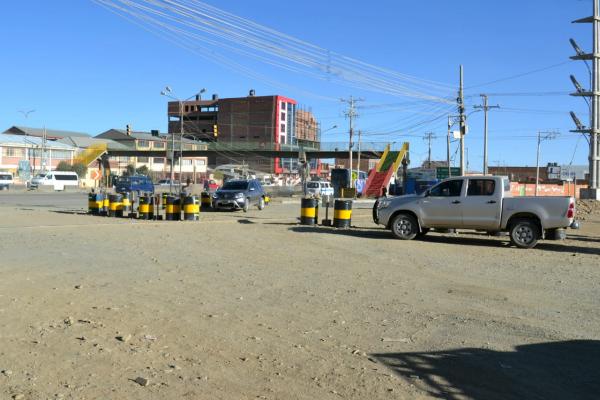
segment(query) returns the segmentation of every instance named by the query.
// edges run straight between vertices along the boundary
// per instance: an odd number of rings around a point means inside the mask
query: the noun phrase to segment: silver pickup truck
[[[541,238],[561,239],[566,236],[565,229],[569,227],[578,228],[575,218],[575,199],[571,197],[510,197],[510,183],[505,177],[480,176],[454,177],[443,181],[420,195],[410,195],[379,199],[374,209],[374,219],[376,223],[386,226],[397,239],[410,240],[426,234],[430,229],[468,229],[484,231],[492,233],[509,232],[511,242],[516,246],[522,248],[533,248]]]

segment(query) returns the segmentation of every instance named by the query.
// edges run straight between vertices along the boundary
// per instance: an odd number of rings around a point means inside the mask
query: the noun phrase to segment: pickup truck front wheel
[[[511,243],[520,248],[527,248],[527,249],[535,247],[540,238],[540,232],[538,227],[535,222],[529,219],[518,219],[512,223],[510,231],[510,237]]]
[[[419,231],[418,227],[418,223],[412,215],[408,214],[399,214],[392,219],[391,230],[393,234],[397,239],[406,240],[411,240],[418,236]]]

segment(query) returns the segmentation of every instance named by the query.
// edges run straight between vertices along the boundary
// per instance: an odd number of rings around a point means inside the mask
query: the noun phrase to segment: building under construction
[[[216,94],[209,100],[204,100],[197,96],[195,100],[182,102],[174,101],[168,103],[169,133],[177,135],[183,132],[185,137],[207,142],[217,142],[237,147],[264,149],[277,148],[277,145],[302,145],[313,148],[320,148],[320,132],[319,125],[312,112],[299,106],[295,100],[280,95],[256,96],[252,89],[247,97],[220,99]],[[223,164],[244,164],[251,170],[272,174],[298,174],[298,159],[269,158],[258,156],[242,156],[232,151],[222,150],[208,160],[209,166],[213,168]],[[311,173],[319,174],[319,164],[317,160],[311,160]]]

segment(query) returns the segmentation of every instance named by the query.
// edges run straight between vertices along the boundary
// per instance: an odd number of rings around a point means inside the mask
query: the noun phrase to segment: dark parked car
[[[224,183],[224,185],[213,194],[213,206],[217,209],[228,209],[248,211],[249,207],[253,205],[257,206],[259,210],[263,210],[265,206],[265,193],[259,181],[255,180],[231,180]]]
[[[116,193],[134,192],[141,193],[154,193],[154,186],[150,178],[146,176],[128,176],[117,178],[114,183]]]

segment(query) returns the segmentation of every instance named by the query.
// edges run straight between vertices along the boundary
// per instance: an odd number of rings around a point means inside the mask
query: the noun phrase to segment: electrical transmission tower
[[[587,190],[581,190],[581,197],[600,200],[599,174],[600,172],[600,150],[598,140],[598,136],[600,132],[600,19],[600,10],[598,0],[593,0],[593,16],[580,19],[573,21],[573,23],[589,23],[593,24],[593,49],[592,53],[585,53],[577,45],[573,39],[569,39],[577,54],[570,59],[584,61],[590,73],[591,86],[591,90],[587,91],[578,83],[574,76],[571,75],[571,79],[577,91],[571,95],[582,97],[587,100],[590,107],[590,127],[585,127],[573,112],[570,113],[577,127],[573,132],[585,134],[589,134],[589,177]],[[592,68],[590,69],[586,61],[592,61]],[[589,104],[588,98],[591,98],[591,104]]]

